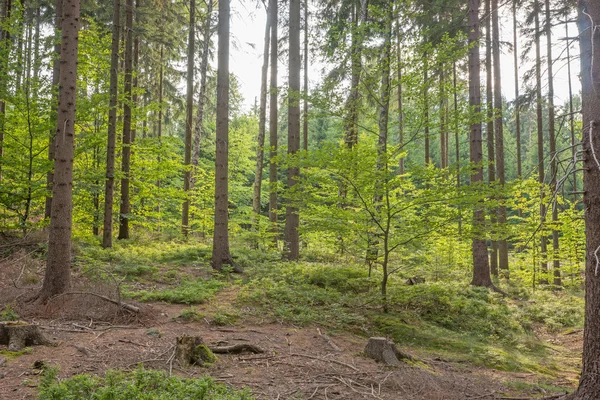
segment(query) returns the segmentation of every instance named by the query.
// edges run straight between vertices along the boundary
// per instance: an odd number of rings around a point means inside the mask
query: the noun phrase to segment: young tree
[[[195,48],[195,0],[190,0],[189,19],[188,45],[187,76],[186,122],[185,137],[184,162],[184,185],[185,199],[182,208],[182,232],[185,237],[189,232],[189,219],[190,195],[192,174],[191,167],[192,147],[193,103],[194,92],[193,88],[194,84],[194,70]]]
[[[71,256],[72,208],[72,186],[75,127],[77,80],[78,37],[80,21],[80,5],[79,0],[64,0],[62,24],[62,34],[60,62],[61,66],[59,78],[59,102],[56,135],[58,139],[56,143],[56,160],[53,189],[52,216],[50,223],[47,262],[44,280],[38,296],[38,301],[45,302],[53,296],[67,291],[71,284],[70,274]]]
[[[301,66],[300,49],[300,0],[290,0],[289,17],[289,79],[288,102],[288,156],[294,157],[300,149],[300,70]],[[299,232],[298,234],[299,220],[298,209],[296,205],[289,203],[286,208],[285,240],[284,249],[284,257],[289,260],[298,260],[299,256]],[[288,174],[287,187],[288,191],[292,190],[299,178],[299,167],[296,162],[292,162],[292,165],[288,169]]]
[[[218,68],[217,77],[216,146],[215,169],[215,208],[212,258],[211,263],[213,268],[220,271],[224,265],[233,266],[236,272],[241,272],[241,268],[234,263],[230,254],[228,224],[228,205],[229,201],[228,190],[228,164],[229,108],[229,60],[230,28],[230,0],[221,0],[219,4],[218,19]]]
[[[469,30],[468,39],[470,48],[469,53],[469,103],[472,112],[470,134],[470,160],[472,164],[471,185],[477,185],[483,183],[483,170],[482,161],[483,157],[481,123],[478,119],[481,106],[480,67],[479,44],[480,35],[479,18],[479,0],[469,0],[469,8],[468,12]],[[472,285],[489,287],[493,286],[491,278],[487,251],[486,240],[476,237],[482,233],[485,222],[483,210],[480,206],[474,213],[474,236],[472,240],[473,266],[473,276]]]
[[[584,195],[586,231],[586,245],[587,251],[585,281],[585,319],[583,353],[583,366],[578,389],[572,399],[577,400],[591,400],[600,398],[600,376],[599,372],[600,348],[600,314],[598,310],[600,306],[600,278],[598,261],[594,254],[598,254],[600,247],[600,168],[597,162],[597,156],[600,152],[600,143],[598,139],[600,131],[600,65],[594,59],[594,54],[600,54],[600,31],[595,28],[600,19],[600,2],[593,0],[579,0],[579,20],[583,115],[583,149],[586,155],[584,159]]]
[[[114,187],[114,173],[116,137],[117,113],[118,79],[119,53],[120,23],[120,0],[114,0],[112,36],[111,55],[110,86],[109,118],[108,125],[107,159],[106,166],[105,196],[104,213],[104,222],[102,248],[112,248],[113,209]]]

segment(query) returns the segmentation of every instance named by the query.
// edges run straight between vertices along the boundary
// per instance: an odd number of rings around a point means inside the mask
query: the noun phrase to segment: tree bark
[[[72,186],[75,128],[77,80],[78,34],[80,23],[80,5],[79,0],[64,0],[62,24],[62,34],[59,83],[58,112],[56,135],[57,139],[55,172],[53,188],[52,217],[50,222],[47,261],[45,275],[41,290],[38,295],[38,301],[45,302],[53,296],[65,292],[70,288],[71,280],[70,268],[71,262],[72,202]]]
[[[495,156],[496,176],[502,189],[505,184],[504,136],[503,135],[503,111],[502,88],[500,57],[499,9],[498,0],[492,0],[492,23],[493,49],[494,97],[494,106],[495,120],[494,124],[495,132]],[[509,278],[508,244],[506,238],[501,238],[498,242],[498,267],[502,271],[505,278]],[[505,206],[501,204],[497,210],[498,224],[501,231],[504,230],[507,220],[507,211]]]
[[[513,0],[512,6],[513,18],[513,49],[514,69],[515,91],[515,123],[516,147],[517,155],[516,153],[517,163],[517,176],[519,180],[522,176],[521,132],[520,108],[519,87],[519,75],[518,52],[518,30],[516,4],[518,0]]]
[[[495,172],[495,156],[494,133],[493,84],[493,65],[492,60],[493,56],[492,35],[492,29],[491,0],[485,0],[486,36],[486,101],[487,123],[486,129],[488,162],[487,164],[488,172],[488,181],[492,186],[496,179]],[[498,276],[498,242],[492,239],[491,241],[490,264],[492,276]],[[494,212],[490,212],[490,221],[493,228],[496,224],[496,216]]]
[[[545,27],[547,43],[547,62],[548,84],[548,113],[549,135],[549,146],[551,161],[551,172],[550,187],[554,193],[558,193],[559,189],[557,183],[558,165],[556,144],[555,121],[554,91],[553,68],[552,41],[552,24],[550,6],[550,0],[545,0],[545,17],[546,15]],[[562,285],[561,279],[559,247],[559,231],[553,228],[552,232],[553,252],[552,256],[553,264],[554,285],[558,286]],[[555,199],[552,205],[552,222],[555,227],[558,222],[558,205]]]
[[[396,26],[397,64],[397,75],[398,83],[397,92],[398,114],[398,138],[399,148],[402,149],[404,145],[404,121],[403,98],[403,88],[402,84],[403,70],[401,50],[401,45],[400,22],[398,22]],[[402,176],[405,172],[405,159],[403,156],[399,161],[399,172]]]
[[[543,273],[548,272],[547,255],[547,238],[543,233],[543,229],[545,224],[546,212],[546,207],[543,199],[545,175],[544,158],[544,145],[543,122],[543,110],[541,70],[541,60],[540,29],[539,14],[541,11],[539,0],[535,0],[535,8],[534,12],[535,18],[535,29],[534,33],[535,37],[536,65],[535,64],[536,84],[536,106],[537,128],[538,152],[538,177],[541,191],[540,206],[540,214],[541,238],[540,242],[541,248],[541,268]],[[539,282],[547,284],[549,280],[544,276]]]
[[[119,228],[118,239],[129,239],[129,228],[130,200],[130,170],[131,154],[132,98],[132,80],[133,58],[133,9],[134,5],[133,0],[126,0],[125,11],[125,48],[124,71],[123,129],[122,136],[122,161],[121,170],[123,175],[121,179],[121,195],[119,221]]]
[[[300,174],[300,169],[295,156],[300,149],[300,70],[301,66],[300,49],[300,6],[301,0],[290,0],[289,7],[289,77],[288,104],[288,155],[292,161],[292,165],[288,168],[287,191],[293,195],[294,187],[298,182]],[[299,223],[299,217],[296,199],[290,198],[286,208],[285,238],[284,249],[284,258],[295,261],[299,259],[299,235],[298,231]]]
[[[308,112],[308,62],[309,58],[308,39],[309,26],[308,21],[309,17],[308,6],[308,0],[304,0],[304,5],[304,71],[303,106],[303,147],[304,151],[308,152],[308,123],[309,119]]]
[[[587,247],[585,288],[586,290],[584,340],[583,349],[583,366],[578,389],[574,396],[574,400],[592,400],[600,398],[600,337],[600,279],[597,256],[600,245],[600,168],[597,161],[600,150],[600,93],[600,65],[594,61],[594,54],[600,54],[600,31],[593,28],[600,23],[600,3],[594,0],[579,0],[579,20],[583,116],[583,151],[585,152],[583,177],[586,230],[586,249]]]
[[[566,50],[567,58],[567,71],[568,77],[569,99],[569,121],[571,144],[572,148],[571,155],[572,159],[576,160],[577,153],[575,131],[575,116],[574,112],[571,67],[571,59],[570,48],[571,44],[569,40],[567,40],[567,46]],[[577,172],[576,163],[573,166],[573,197],[574,201],[577,201],[578,195],[577,196],[578,186]],[[565,37],[569,38],[569,24],[567,20],[565,23]]]
[[[479,0],[469,0],[469,8],[468,12],[469,30],[468,38],[469,44],[469,104],[475,116],[479,114],[481,107],[480,66],[479,41],[480,37],[479,14]],[[472,285],[489,287],[493,286],[491,279],[487,249],[485,240],[479,238],[484,228],[485,220],[482,206],[478,205],[474,212],[474,236],[472,240],[473,270],[473,276]],[[477,185],[483,183],[483,168],[481,164],[483,159],[481,123],[473,117],[470,129],[470,160],[473,165],[470,180],[472,185]]]
[[[271,15],[271,65],[270,88],[270,117],[269,126],[270,136],[269,167],[269,218],[272,226],[271,229],[273,235],[274,244],[277,245],[278,235],[278,214],[277,163],[276,159],[277,155],[278,139],[278,89],[277,84],[278,62],[278,0],[270,0],[270,4],[269,8]]]
[[[8,65],[10,49],[10,31],[4,27],[4,22],[11,17],[11,0],[3,0],[0,18],[2,29],[0,29],[0,51],[1,53],[0,76],[6,76],[8,72]],[[4,142],[5,128],[6,106],[5,96],[8,89],[6,80],[4,78],[0,84],[0,184],[2,181],[2,170],[4,147],[3,149]]]
[[[218,68],[217,77],[216,146],[215,169],[215,206],[214,229],[212,257],[211,263],[213,268],[220,271],[225,264],[234,267],[236,272],[241,272],[240,268],[234,264],[230,254],[228,231],[228,140],[229,118],[229,61],[230,29],[230,0],[220,0],[219,5],[218,30]]]
[[[261,84],[260,107],[259,122],[258,143],[257,147],[255,176],[253,188],[253,196],[254,228],[258,233],[258,227],[261,204],[262,174],[264,165],[264,147],[266,128],[267,85],[269,58],[270,34],[271,26],[270,22],[271,18],[271,13],[267,7],[266,14],[266,20],[264,44],[263,55],[263,64],[261,74]]]
[[[427,59],[428,55],[424,53],[424,60],[423,83],[423,88],[424,116],[423,114],[424,122],[424,141],[425,163],[425,167],[431,165],[430,152],[430,140],[429,117],[429,77],[428,68],[429,68]]]
[[[192,153],[192,134],[194,119],[193,121],[194,73],[195,47],[195,0],[190,0],[188,45],[187,78],[186,121],[184,159],[184,190],[185,198],[182,208],[182,235],[187,236],[190,230],[189,223],[190,195],[190,191],[192,187],[192,165],[191,161]]]
[[[102,248],[112,248],[113,209],[114,189],[114,173],[116,137],[117,113],[118,81],[119,49],[120,31],[120,0],[114,0],[112,36],[111,55],[110,88],[109,114],[108,125],[107,157],[106,168],[105,194],[104,213],[104,222]]]

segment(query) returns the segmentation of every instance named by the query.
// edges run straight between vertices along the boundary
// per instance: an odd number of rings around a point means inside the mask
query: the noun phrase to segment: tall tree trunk
[[[583,355],[583,366],[578,389],[574,396],[574,400],[591,400],[600,398],[600,365],[598,361],[600,357],[600,314],[598,310],[600,306],[600,279],[598,262],[594,254],[598,254],[600,246],[600,169],[597,164],[597,156],[600,152],[600,123],[598,119],[600,115],[600,64],[594,60],[594,54],[600,54],[600,31],[593,28],[600,23],[600,2],[593,0],[579,0],[579,23],[580,41],[583,117],[583,149],[585,153],[583,178],[586,231],[586,246],[587,250],[585,286],[586,292]]]
[[[558,162],[556,155],[555,113],[554,100],[553,62],[552,47],[552,24],[550,6],[550,0],[545,0],[545,17],[546,15],[545,27],[547,43],[547,57],[548,89],[548,106],[549,142],[551,162],[551,179],[550,186],[554,193],[558,193],[559,188],[557,184]],[[552,257],[553,263],[554,285],[561,286],[561,279],[559,247],[559,232],[555,227],[558,222],[558,205],[555,200],[552,206],[552,219],[553,227],[552,231],[553,253]]]
[[[460,161],[460,153],[459,130],[458,96],[457,81],[457,71],[456,60],[453,60],[453,93],[454,99],[453,103],[454,107],[454,120],[455,142],[456,175],[456,181],[457,191],[460,190],[461,183],[460,168],[461,170]],[[459,236],[462,236],[462,213],[460,203],[458,209],[459,213],[458,218],[458,232]]]
[[[403,85],[402,87],[403,70],[401,50],[401,43],[400,22],[398,22],[396,26],[396,47],[397,57],[397,75],[398,83],[397,92],[398,114],[398,138],[399,148],[402,149],[404,145],[404,121],[403,98]],[[405,172],[405,158],[401,157],[399,163],[399,172],[402,176]]]
[[[487,137],[488,171],[488,179],[491,186],[495,181],[495,157],[494,134],[493,93],[492,44],[492,31],[491,0],[485,0],[486,34],[486,101],[487,123],[486,133]],[[498,276],[498,243],[492,239],[491,243],[490,262],[491,272],[493,276]],[[496,223],[496,215],[492,212],[490,215],[490,221],[493,227]]]
[[[429,166],[431,164],[430,153],[430,142],[429,119],[429,79],[428,68],[429,68],[427,59],[428,55],[425,54],[424,57],[423,85],[424,117],[424,142],[425,162],[425,166]]]
[[[126,0],[125,11],[125,45],[124,78],[123,125],[122,140],[122,161],[121,170],[123,175],[121,179],[121,195],[119,221],[119,228],[118,239],[129,239],[130,199],[130,171],[131,153],[132,97],[132,80],[133,58],[133,10],[134,4],[133,0]]]
[[[494,76],[494,105],[495,121],[494,125],[495,129],[495,151],[496,173],[500,185],[503,189],[505,183],[504,141],[503,130],[503,114],[502,91],[501,69],[500,62],[500,40],[499,21],[498,10],[499,12],[498,0],[492,0],[493,50],[493,54],[494,64],[493,68]],[[503,273],[505,278],[509,278],[508,244],[505,238],[498,240],[498,267]],[[498,208],[497,212],[498,218],[498,225],[502,231],[507,221],[507,211],[505,206],[501,204]]]
[[[35,23],[34,44],[33,67],[33,78],[36,83],[35,88],[36,93],[35,94],[37,98],[37,91],[39,86],[38,81],[41,64],[40,53],[40,39],[41,17],[41,12],[40,7],[41,6],[37,5],[35,11]]]
[[[358,119],[359,111],[358,111],[360,96],[359,88],[362,66],[363,35],[360,31],[362,25],[366,22],[367,12],[368,0],[358,0],[359,10],[355,5],[354,18],[351,33],[351,83],[349,96],[346,103],[347,113],[344,123],[345,140],[347,147],[352,148],[358,141]]]
[[[304,79],[303,98],[304,96],[303,105],[303,148],[307,153],[308,149],[308,75],[308,62],[309,58],[308,41],[309,26],[308,21],[309,17],[308,8],[308,0],[304,0],[304,5],[304,73]]]
[[[102,247],[107,248],[112,248],[113,209],[114,187],[114,175],[117,118],[118,80],[119,51],[120,29],[120,0],[114,0],[111,55],[110,92],[108,130],[107,155],[106,170],[103,237]]]
[[[190,0],[190,6],[188,46],[187,93],[186,116],[185,144],[184,155],[184,192],[186,197],[182,207],[182,232],[185,237],[189,234],[189,219],[190,197],[192,170],[191,172],[192,140],[193,121],[194,79],[195,40],[195,0]]]
[[[534,12],[535,18],[535,29],[534,33],[535,37],[536,65],[535,64],[536,84],[536,105],[537,127],[538,151],[538,175],[541,193],[540,204],[540,226],[544,229],[546,214],[546,207],[543,199],[545,174],[544,161],[544,150],[542,90],[541,69],[541,62],[540,29],[539,14],[541,11],[539,0],[535,0],[534,4],[535,6]],[[543,273],[548,272],[547,255],[547,237],[541,232],[541,268]],[[545,284],[549,283],[547,277],[543,277],[540,281]]]
[[[290,0],[289,7],[289,75],[288,106],[288,156],[294,157],[300,149],[300,70],[301,66],[300,49],[300,30],[301,0]],[[292,199],[288,201],[286,209],[285,237],[284,250],[284,257],[289,260],[298,260],[299,256],[299,235],[298,231],[299,223],[299,217],[296,200]],[[299,165],[293,165],[288,168],[287,190],[289,194],[294,192],[294,186],[298,183],[300,172]]]
[[[203,42],[202,55],[200,69],[200,86],[197,113],[196,116],[192,162],[193,165],[196,169],[198,166],[200,150],[200,144],[204,114],[204,109],[206,93],[206,86],[209,54],[210,42],[212,30],[212,22],[213,0],[208,0],[207,5],[206,18],[205,16],[203,31]]]
[[[10,49],[10,34],[9,30],[5,28],[4,22],[11,18],[11,0],[3,0],[1,12],[1,21],[2,23],[0,31],[0,56],[1,61],[0,66],[0,76],[7,76],[8,70],[8,65]],[[3,161],[5,125],[6,109],[6,103],[5,99],[8,89],[6,79],[3,79],[0,84],[0,184],[2,181],[2,167]]]
[[[445,76],[444,67],[442,64],[440,67],[439,86],[440,84],[440,103],[439,107],[440,119],[440,168],[447,168],[447,147],[446,149],[448,131],[447,133],[446,105],[447,101],[446,97],[445,88]]]
[[[270,4],[269,8],[271,15],[271,64],[270,87],[270,118],[269,125],[270,137],[269,168],[269,217],[272,227],[273,239],[276,246],[278,239],[278,214],[277,163],[276,159],[277,155],[278,139],[278,89],[277,84],[278,62],[278,0],[270,0]]]
[[[575,131],[575,120],[573,100],[572,78],[571,71],[571,58],[570,49],[571,43],[569,39],[566,39],[567,46],[566,50],[567,58],[567,71],[568,77],[569,99],[569,120],[570,134],[572,150],[571,155],[573,160],[576,160],[577,155]],[[575,202],[577,199],[578,184],[577,179],[577,167],[575,163],[573,166],[573,198]],[[569,38],[569,22],[565,21],[565,37]]]
[[[72,178],[74,151],[77,81],[78,36],[80,7],[79,0],[64,0],[64,7],[62,23],[61,66],[59,81],[59,109],[56,133],[58,138],[56,152],[55,178],[53,188],[52,217],[50,223],[47,262],[44,280],[38,296],[38,301],[43,302],[58,294],[66,292],[70,288],[71,242],[72,220]]]
[[[522,162],[521,139],[520,101],[519,94],[519,75],[518,52],[518,30],[516,4],[518,0],[513,0],[512,6],[513,18],[513,47],[514,69],[515,93],[515,115],[516,147],[517,155],[516,153],[517,163],[517,176],[520,180],[522,176]]]
[[[479,41],[480,37],[479,14],[479,0],[469,0],[469,8],[468,12],[469,30],[468,38],[469,44],[469,104],[475,115],[479,114],[481,107],[480,66]],[[474,212],[474,235],[472,241],[473,269],[473,276],[472,285],[489,287],[493,286],[491,279],[486,241],[478,237],[483,234],[485,220],[482,205],[478,205]],[[474,167],[470,176],[471,185],[481,185],[483,181],[483,171],[482,162],[483,158],[481,122],[476,121],[473,117],[470,129],[470,160]]]
[[[255,178],[253,188],[253,195],[254,229],[258,232],[259,217],[261,208],[262,175],[264,164],[264,147],[266,128],[267,84],[268,74],[269,56],[271,21],[271,14],[267,6],[266,15],[266,20],[264,44],[263,55],[263,62],[261,74],[261,89],[260,102],[259,127],[256,161]]]
[[[230,32],[230,0],[221,0],[219,4],[218,31],[218,69],[217,76],[216,147],[215,170],[215,208],[213,244],[211,264],[213,268],[220,271],[224,265],[233,266],[236,272],[242,271],[233,261],[230,254],[228,231],[228,146],[229,112],[229,62]]]

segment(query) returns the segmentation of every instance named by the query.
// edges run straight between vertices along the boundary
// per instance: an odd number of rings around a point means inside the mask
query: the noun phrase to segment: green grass
[[[187,280],[182,282],[174,288],[135,291],[129,290],[124,290],[124,296],[137,299],[141,301],[164,301],[169,303],[184,304],[198,304],[203,303],[213,296],[227,284],[216,280],[206,280],[199,278],[193,281]]]
[[[98,400],[187,400],[191,399],[200,400],[250,400],[254,399],[248,390],[236,390],[205,377],[198,379],[185,379],[174,376],[168,376],[164,373],[159,371],[146,370],[140,367],[136,371],[130,372],[110,371],[102,378],[86,374],[78,375],[62,381],[57,378],[58,373],[56,369],[50,368],[45,372],[40,384],[39,400],[77,400],[81,399]]]

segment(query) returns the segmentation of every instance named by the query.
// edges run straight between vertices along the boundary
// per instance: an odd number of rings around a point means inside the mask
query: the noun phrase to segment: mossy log
[[[175,360],[182,366],[195,365],[202,366],[216,362],[216,357],[210,349],[203,343],[203,339],[198,336],[189,336],[185,335],[176,338]]]
[[[18,351],[27,346],[38,345],[49,345],[53,344],[50,340],[46,339],[39,329],[38,325],[31,325],[23,321],[9,321],[5,322],[0,322],[0,345],[7,345],[9,351]]]
[[[371,337],[366,345],[364,353],[368,357],[380,362],[382,362],[388,365],[401,365],[403,361],[412,360],[412,356],[409,355],[398,350],[393,342],[381,337]]]

